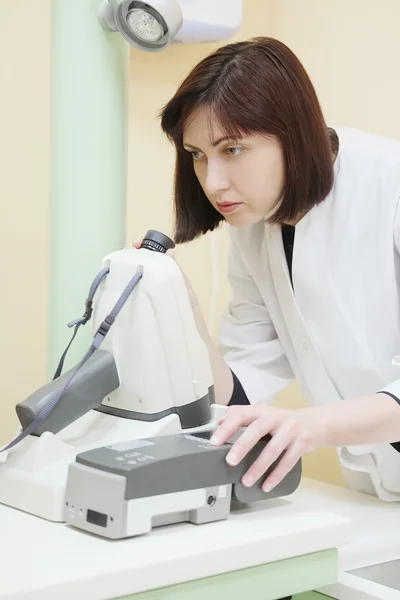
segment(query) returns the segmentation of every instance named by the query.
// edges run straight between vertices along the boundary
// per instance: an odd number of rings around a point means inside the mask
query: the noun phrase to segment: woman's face
[[[184,129],[183,142],[184,147],[192,156],[195,173],[206,196],[217,211],[233,226],[239,226],[255,224],[273,212],[282,198],[284,183],[284,161],[281,146],[277,138],[258,134],[233,140],[225,137],[217,123],[211,120],[207,109],[202,108],[191,118]]]

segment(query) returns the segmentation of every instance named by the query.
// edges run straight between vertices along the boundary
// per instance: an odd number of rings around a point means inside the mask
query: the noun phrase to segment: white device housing
[[[103,267],[109,267],[110,271],[95,296],[93,305],[92,330],[94,335],[101,323],[110,312],[139,266],[143,268],[143,276],[131,294],[102,343],[101,349],[110,352],[114,357],[121,385],[102,401],[104,405],[143,414],[153,415],[175,407],[186,406],[207,396],[213,384],[208,351],[197,330],[184,279],[180,269],[174,259],[165,254],[142,249],[130,248],[110,254],[104,258]]]
[[[183,19],[182,25],[173,39],[171,43],[192,43],[215,42],[224,40],[233,36],[241,25],[243,15],[242,0],[178,0],[182,11]]]
[[[148,250],[131,248],[115,252],[105,257],[102,265],[110,267],[110,272],[98,289],[93,304],[92,329],[94,333],[118,300],[127,283],[134,275],[139,264],[143,267],[143,276],[129,297],[109,331],[101,347],[114,355],[121,385],[103,404],[148,415],[161,412],[160,418],[150,421],[107,414],[94,410],[88,412],[57,433],[45,432],[40,436],[29,435],[17,445],[0,455],[0,502],[52,521],[63,521],[68,466],[74,461],[77,454],[97,447],[133,439],[182,433],[182,425],[178,414],[172,410],[168,415],[168,409],[193,403],[207,395],[212,384],[212,375],[207,348],[198,334],[183,276],[176,262],[168,255]],[[226,406],[212,404],[209,422],[184,430],[188,433],[215,430],[220,419],[226,412]]]
[[[181,423],[177,414],[171,414],[152,422],[140,421],[113,416],[92,410],[56,434],[45,432],[40,437],[28,436],[18,445],[0,455],[0,503],[7,505],[51,521],[64,522],[65,499],[69,464],[73,463],[77,454],[105,445],[114,444],[128,440],[146,438],[161,435],[172,435],[182,433]],[[185,429],[186,433],[205,431],[214,431],[218,426],[219,420],[226,414],[227,406],[212,404],[211,409],[211,419],[207,424],[191,429]]]

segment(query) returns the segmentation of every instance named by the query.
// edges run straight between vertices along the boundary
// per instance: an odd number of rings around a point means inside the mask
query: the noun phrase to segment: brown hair
[[[337,151],[337,138],[335,132],[328,130],[313,86],[303,66],[290,49],[279,41],[271,38],[260,37],[223,46],[205,58],[190,72],[161,113],[161,127],[176,148],[175,179],[174,183],[175,239],[177,243],[187,242],[217,227],[223,218],[207,199],[194,172],[192,157],[183,147],[183,130],[188,119],[198,108],[207,107],[227,136],[234,138],[257,133],[276,136],[281,142],[285,163],[285,184],[282,202],[269,220],[274,223],[290,222],[323,200],[329,192],[333,184],[333,162],[332,153]]]

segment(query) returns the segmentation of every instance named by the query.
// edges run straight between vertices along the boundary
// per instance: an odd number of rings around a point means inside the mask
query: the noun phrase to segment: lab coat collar
[[[310,373],[310,371],[314,373],[313,392],[312,396],[301,376],[299,382],[306,396],[315,404],[328,404],[342,400],[328,376],[318,353],[315,347],[296,301],[292,286],[284,249],[280,225],[272,225],[266,224],[267,229],[268,251],[271,272],[276,294],[282,311],[282,315],[288,329],[294,349],[299,359],[300,372]],[[296,245],[296,239],[293,254],[294,256]]]

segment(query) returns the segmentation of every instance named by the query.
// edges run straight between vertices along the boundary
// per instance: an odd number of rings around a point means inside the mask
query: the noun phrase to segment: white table
[[[337,584],[320,589],[323,593],[341,600],[400,600],[400,592],[350,574],[349,571],[381,563],[387,563],[400,559],[400,502],[386,503],[374,497],[358,493],[339,487],[312,480],[303,480],[297,491],[289,497],[292,501],[307,507],[322,509],[349,517],[352,521],[354,530],[352,539],[350,543],[340,548],[339,555],[339,580]],[[400,582],[400,569],[398,579]]]
[[[181,600],[202,598],[213,600],[217,597],[243,598],[244,593],[253,600],[277,598],[327,585],[335,582],[337,573],[337,548],[350,541],[352,529],[350,518],[325,511],[325,507],[312,508],[282,499],[278,499],[233,511],[228,520],[204,525],[179,524],[155,529],[148,535],[124,540],[112,541],[93,536],[64,525],[48,522],[0,504],[0,600],[103,600],[134,595],[134,599],[151,598]],[[154,596],[149,590],[160,590]]]

